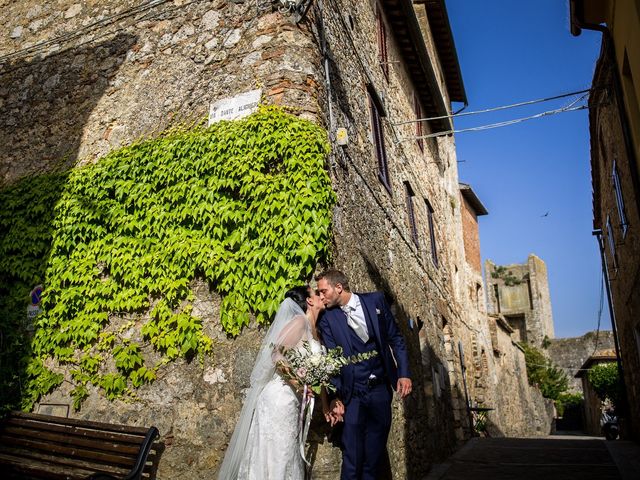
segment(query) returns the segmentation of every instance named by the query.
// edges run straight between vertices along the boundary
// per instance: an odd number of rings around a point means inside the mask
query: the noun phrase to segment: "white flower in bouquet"
[[[322,387],[334,392],[335,388],[330,381],[331,377],[338,375],[343,366],[364,361],[377,355],[376,351],[345,357],[340,346],[321,353],[313,353],[310,346],[309,342],[305,341],[299,347],[288,349],[280,347],[280,352],[286,361],[287,368],[282,369],[282,374],[297,381],[302,385],[307,385],[314,393],[319,394]]]

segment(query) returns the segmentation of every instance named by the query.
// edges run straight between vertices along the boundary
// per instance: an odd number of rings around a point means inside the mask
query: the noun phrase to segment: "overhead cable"
[[[404,141],[411,140],[413,141],[421,139],[434,138],[451,134],[472,131],[479,131],[502,127],[526,121],[556,114],[587,109],[589,105],[581,105],[574,107],[562,107],[554,110],[550,110],[526,117],[522,117],[506,121],[462,129],[455,129],[419,136],[414,136],[402,138],[397,140],[397,143]]]
[[[485,113],[519,107],[533,104],[546,102],[575,95],[582,94],[590,92],[591,89],[585,89],[559,95],[521,102],[513,104],[494,107],[486,109],[467,112],[456,113],[447,115],[423,118],[391,123],[391,125],[397,126],[412,123],[459,117]]]

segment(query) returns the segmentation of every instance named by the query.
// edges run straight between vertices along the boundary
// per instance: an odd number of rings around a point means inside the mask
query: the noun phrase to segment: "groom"
[[[333,424],[336,420],[344,420],[344,426],[342,435],[343,453],[341,480],[375,480],[381,457],[384,453],[391,422],[391,410],[392,388],[396,389],[402,398],[411,393],[412,385],[409,371],[407,349],[382,292],[354,294],[350,290],[347,277],[341,271],[330,269],[316,276],[317,288],[321,300],[327,308],[318,323],[318,329],[327,348],[342,347],[346,356],[377,350],[377,355],[365,361],[343,367],[340,375],[334,379],[338,397],[331,402],[331,412],[327,414],[327,420]]]

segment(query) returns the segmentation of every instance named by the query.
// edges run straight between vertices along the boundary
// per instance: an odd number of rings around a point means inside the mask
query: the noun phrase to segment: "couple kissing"
[[[373,480],[377,478],[380,460],[383,456],[391,424],[391,402],[394,388],[402,399],[411,393],[412,386],[405,343],[382,292],[351,293],[347,276],[339,270],[330,269],[316,276],[317,290],[299,286],[288,291],[262,344],[251,375],[250,387],[219,473],[218,480],[303,480],[305,476],[304,444],[306,431],[300,419],[301,408],[307,389],[288,373],[287,357],[281,353],[291,349],[300,349],[302,345],[315,355],[340,346],[346,357],[358,356],[364,360],[345,365],[331,380],[333,395],[324,388],[320,394],[325,418],[332,425],[343,422],[341,441],[342,451],[341,480]]]

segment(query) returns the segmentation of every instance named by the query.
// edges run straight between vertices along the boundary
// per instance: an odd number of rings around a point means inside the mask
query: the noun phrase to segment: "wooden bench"
[[[95,422],[19,412],[12,412],[0,422],[0,469],[3,479],[12,478],[83,479],[141,479],[147,465],[147,458],[159,433],[156,427],[146,428]],[[147,471],[144,478],[149,478]]]

